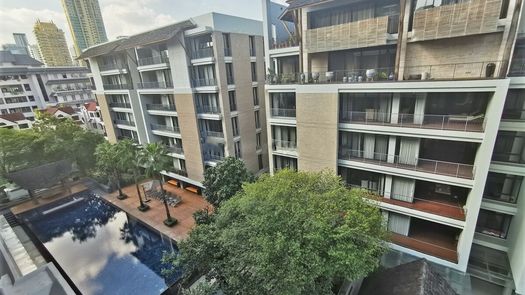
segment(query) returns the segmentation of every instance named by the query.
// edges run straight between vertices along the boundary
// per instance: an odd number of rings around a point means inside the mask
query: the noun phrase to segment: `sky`
[[[262,20],[261,0],[99,0],[105,25],[109,40],[115,39],[117,36],[130,35],[195,16],[214,11],[253,19]],[[0,0],[0,44],[13,43],[12,33],[26,33],[30,44],[36,43],[33,32],[33,27],[36,20],[47,21],[52,20],[58,27],[64,31],[69,46],[73,45],[66,19],[60,0]],[[272,0],[276,2],[284,3],[284,0]]]

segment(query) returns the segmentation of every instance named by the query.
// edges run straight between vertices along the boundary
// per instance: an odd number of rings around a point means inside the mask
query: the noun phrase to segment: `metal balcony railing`
[[[151,129],[154,130],[167,132],[180,134],[180,128],[177,126],[170,126],[159,124],[151,124]]]
[[[111,107],[121,108],[125,108],[129,109],[131,108],[131,104],[126,102],[110,102],[109,105]]]
[[[159,64],[165,64],[163,63],[169,64],[169,59],[167,55],[163,54],[161,55],[153,56],[151,57],[139,58],[138,62],[139,66],[143,66]]]
[[[193,79],[192,81],[193,87],[214,86],[218,85],[215,78],[207,78],[205,79]]]
[[[286,117],[295,118],[296,116],[296,109],[292,109],[276,108],[272,108],[271,111],[271,116],[274,117]]]
[[[103,85],[104,90],[122,90],[131,89],[131,85],[125,84],[103,84]]]
[[[397,168],[441,175],[449,176],[458,178],[473,179],[475,172],[475,167],[472,165],[459,163],[455,163],[435,160],[430,159],[401,157],[397,155],[378,153],[372,151],[354,150],[347,148],[339,148],[339,159],[373,164],[381,166]]]
[[[191,57],[192,59],[196,59],[212,57],[214,56],[213,47],[206,47],[208,48],[203,48],[195,50],[191,52]]]
[[[172,82],[160,81],[155,81],[151,82],[141,82],[137,83],[137,87],[140,89],[164,89],[173,88],[173,86]]]
[[[112,121],[115,123],[115,124],[131,126],[136,126],[135,123],[135,122],[127,120],[122,120],[116,119]]]
[[[175,105],[159,104],[147,104],[146,106],[147,110],[167,111],[176,111],[176,109]]]
[[[459,115],[441,115],[413,114],[382,113],[377,110],[371,109],[365,112],[357,112],[353,111],[347,112],[341,112],[340,117],[340,123],[353,123],[369,125],[389,125],[397,127],[448,130],[465,131],[482,132],[483,130],[484,115],[471,116]]]
[[[287,151],[296,151],[297,146],[296,141],[276,140],[274,139],[272,142],[272,146],[274,151],[280,151],[278,150]]]
[[[204,105],[200,105],[198,106],[197,107],[197,112],[201,114],[220,114],[221,112],[219,107],[218,106]]]

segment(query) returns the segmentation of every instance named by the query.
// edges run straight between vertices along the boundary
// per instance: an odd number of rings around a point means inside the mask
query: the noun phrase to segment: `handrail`
[[[371,109],[365,112],[347,111],[349,112],[342,111],[340,114],[340,122],[345,123],[358,123],[368,125],[393,125],[397,127],[421,128],[430,129],[448,130],[469,131],[482,132],[483,128],[484,114],[475,116],[473,115],[456,115],[452,114],[444,115],[422,114],[388,113],[377,112],[375,109]]]
[[[212,86],[216,86],[217,84],[216,79],[214,78],[205,78],[203,79],[192,79],[193,85],[193,87]]]
[[[401,157],[398,155],[370,152],[366,152],[362,150],[354,150],[343,147],[339,149],[339,158],[343,160],[359,161],[361,162],[370,163],[381,166],[386,166],[435,174],[455,177],[460,178],[473,179],[475,170],[475,166],[467,164],[449,162],[436,160],[419,158],[416,157],[410,158]]]
[[[203,156],[205,161],[219,161],[224,160],[224,156],[223,155],[219,155],[213,154],[206,152],[204,152]]]
[[[165,63],[169,64],[169,57],[166,55],[168,54],[160,54],[162,55],[157,55],[149,57],[139,58],[138,63],[139,66],[153,65],[157,64],[161,64]]]
[[[106,90],[123,90],[130,89],[130,85],[126,84],[103,84],[103,88]]]
[[[184,154],[183,148],[178,146],[168,146],[166,147],[168,151],[173,153],[180,154]]]
[[[150,82],[141,82],[137,83],[137,87],[140,89],[162,89],[173,88],[173,86],[172,82],[168,81],[154,81]]]
[[[132,126],[136,126],[134,121],[124,120],[116,119],[115,118],[114,123],[117,124]]]
[[[176,109],[175,105],[159,104],[147,104],[146,106],[147,110],[151,110],[168,111],[176,111]]]
[[[453,260],[454,262],[458,260],[458,251],[440,246],[434,243],[430,243],[422,240],[403,235],[393,232],[389,232],[391,236],[391,242],[398,244],[402,246],[406,246],[417,251],[430,254],[437,257],[444,258],[447,260]],[[431,249],[423,249],[419,247],[415,249],[404,243],[403,244],[404,240],[414,241],[422,245],[428,246]],[[447,253],[445,258],[444,255],[440,255],[433,250],[438,249]],[[455,259],[449,259],[453,257]]]
[[[125,69],[126,67],[123,63],[119,62],[115,62],[117,63],[113,63],[103,64],[99,65],[99,71],[106,71],[118,69]]]
[[[214,56],[213,47],[209,47],[205,48],[201,48],[196,50],[192,50],[191,54],[191,58],[194,59],[206,58]]]
[[[127,108],[129,109],[131,108],[131,104],[126,102],[110,102],[109,105],[111,107],[123,108]]]
[[[290,109],[276,108],[272,108],[271,111],[271,116],[274,117],[288,117],[295,118],[296,116],[296,109]]]
[[[222,132],[212,131],[206,130],[202,132],[206,135],[205,136],[220,138],[224,138],[224,133]]]
[[[180,133],[180,128],[177,126],[170,126],[159,124],[151,124],[151,128],[152,130],[165,131],[175,133]]]
[[[210,114],[220,114],[221,112],[219,107],[218,106],[204,105],[198,105],[197,108],[197,112],[201,114],[205,113]]]

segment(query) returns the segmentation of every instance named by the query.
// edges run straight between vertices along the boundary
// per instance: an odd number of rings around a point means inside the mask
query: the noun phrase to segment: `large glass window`
[[[525,90],[519,89],[512,89],[508,91],[506,99],[502,116],[503,119],[516,120],[525,120]]]
[[[523,177],[515,175],[511,175],[491,172],[489,172],[486,183],[484,193],[484,198],[486,198],[509,203],[516,203],[521,187],[523,181]]]
[[[482,209],[481,209],[479,213],[476,228],[476,232],[495,237],[503,239],[506,239],[510,225],[512,216],[505,214]]]
[[[236,98],[235,91],[229,91],[228,93],[229,97],[230,111],[237,111]]]
[[[338,6],[330,9],[326,9],[309,13],[310,29],[312,29],[336,25],[359,21],[384,16],[399,15],[399,4],[395,1],[367,1],[357,4],[353,4],[342,6]]]

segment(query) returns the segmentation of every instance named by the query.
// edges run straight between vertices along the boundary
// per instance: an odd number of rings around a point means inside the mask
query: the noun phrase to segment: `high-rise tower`
[[[68,66],[72,64],[63,30],[59,29],[53,22],[42,22],[39,20],[35,23],[34,32],[38,45],[42,61],[48,66]]]

